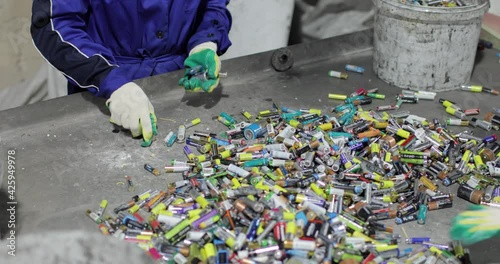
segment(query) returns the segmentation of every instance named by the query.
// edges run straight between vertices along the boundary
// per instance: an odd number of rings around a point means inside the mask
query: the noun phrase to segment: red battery
[[[480,113],[480,109],[478,108],[474,108],[470,109],[466,109],[462,112],[464,112],[466,116],[475,115],[479,115]]]
[[[275,239],[278,241],[284,241],[285,239],[286,222],[278,222],[275,226],[273,231]]]

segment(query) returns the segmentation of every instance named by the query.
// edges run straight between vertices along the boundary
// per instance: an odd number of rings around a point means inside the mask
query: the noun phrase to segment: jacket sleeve
[[[115,60],[110,50],[92,40],[85,30],[86,26],[85,18],[89,10],[91,0],[33,0],[32,13],[31,34],[35,45],[48,62],[63,73],[69,81],[83,88],[87,88],[94,95],[107,98],[117,89],[131,80],[126,74],[122,74],[119,66],[115,64]]]
[[[224,54],[231,45],[231,42],[228,35],[232,24],[232,18],[227,6],[230,0],[207,0],[206,8],[201,21],[194,35],[189,39],[187,50],[190,50],[199,44],[206,42],[213,42],[217,44],[217,51],[218,55]]]

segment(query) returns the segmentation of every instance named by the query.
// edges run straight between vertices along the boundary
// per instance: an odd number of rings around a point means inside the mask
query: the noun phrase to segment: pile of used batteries
[[[405,4],[421,6],[430,7],[456,7],[471,6],[466,4],[464,0],[397,0],[400,2]]]
[[[400,112],[390,113],[361,110],[355,105],[365,99],[365,95],[359,93],[348,97],[328,115],[317,109],[291,109],[274,104],[272,110],[260,111],[256,118],[244,110],[240,120],[224,112],[217,117],[228,129],[219,134],[195,131],[179,143],[184,144],[185,161],[174,160],[165,168],[165,172],[182,172],[184,179],[170,184],[167,189],[144,192],[114,209],[114,214],[104,214],[104,207],[97,212],[89,211],[88,215],[96,222],[103,233],[128,241],[135,242],[157,260],[167,263],[436,263],[469,263],[468,254],[457,240],[448,245],[432,243],[429,238],[407,238],[403,246],[399,243],[401,239],[384,220],[392,219],[398,225],[414,220],[419,224],[425,224],[428,211],[451,207],[455,194],[438,192],[438,183],[447,186],[459,184],[457,196],[473,203],[491,205],[500,202],[499,183],[495,176],[500,176],[498,165],[500,146],[496,142],[496,136],[480,138],[465,132],[455,134],[437,121],[429,122],[424,118]],[[176,141],[176,134],[170,132],[164,143],[169,146]],[[145,169],[158,174],[157,170],[146,164]],[[447,107],[454,105],[446,100]]]

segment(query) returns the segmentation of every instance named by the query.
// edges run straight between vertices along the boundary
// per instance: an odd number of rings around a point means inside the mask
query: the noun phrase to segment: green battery
[[[368,93],[367,96],[372,98],[379,99],[385,99],[385,95],[376,93]]]
[[[267,166],[269,163],[267,158],[263,158],[259,159],[256,159],[248,161],[245,161],[243,164],[244,167],[254,167]]]
[[[399,154],[413,155],[422,156],[430,156],[430,153],[425,152],[409,151],[399,151]]]
[[[402,162],[414,164],[421,165],[427,164],[427,160],[425,159],[405,159],[403,158],[399,160]]]

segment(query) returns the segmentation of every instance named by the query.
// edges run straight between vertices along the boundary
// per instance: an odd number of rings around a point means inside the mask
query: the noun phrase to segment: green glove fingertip
[[[153,140],[151,139],[152,140],[147,140],[143,139],[143,142],[141,144],[142,147],[148,147],[152,145]]]
[[[156,116],[152,113],[150,115],[152,126],[153,136],[154,136],[158,135],[157,126],[157,120]]]

